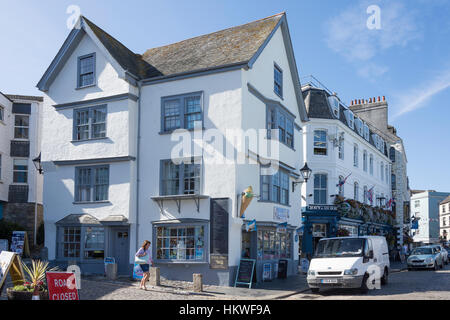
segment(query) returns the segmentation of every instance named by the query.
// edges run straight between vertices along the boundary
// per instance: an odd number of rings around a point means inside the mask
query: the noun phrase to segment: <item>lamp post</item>
[[[311,177],[312,171],[308,166],[306,162],[305,163],[304,168],[300,169],[301,176],[302,174],[303,181],[297,181],[299,182],[293,181],[292,183],[292,187],[293,193],[295,190],[295,186],[298,184],[302,184],[303,182],[307,183],[308,179]]]
[[[37,241],[37,207],[38,199],[37,200],[38,189],[37,191],[38,186],[37,179],[38,181],[38,177],[36,174],[35,185],[35,208],[34,227],[34,244],[36,247]],[[35,165],[36,169],[39,173],[39,174],[43,174],[43,170],[41,162],[41,152],[36,158],[32,160],[34,165]]]
[[[382,206],[382,202],[387,199],[384,197],[378,197],[377,200],[379,200],[380,205],[380,209]]]

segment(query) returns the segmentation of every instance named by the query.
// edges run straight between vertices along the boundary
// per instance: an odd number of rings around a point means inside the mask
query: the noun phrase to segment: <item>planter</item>
[[[32,296],[33,294],[32,292],[20,291],[15,291],[11,288],[7,288],[7,294],[8,300],[32,300]],[[44,292],[39,292],[40,300],[49,300],[48,290]]]

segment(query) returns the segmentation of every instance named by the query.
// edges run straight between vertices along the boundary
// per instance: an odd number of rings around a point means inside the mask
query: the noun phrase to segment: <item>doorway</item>
[[[129,273],[130,269],[129,254],[129,228],[112,228],[112,255],[116,261],[118,270],[118,274],[125,274]]]

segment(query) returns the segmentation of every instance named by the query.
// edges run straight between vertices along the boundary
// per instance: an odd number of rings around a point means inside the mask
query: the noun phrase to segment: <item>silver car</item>
[[[444,260],[443,256],[438,248],[434,245],[430,246],[426,246],[415,248],[411,253],[407,260],[407,265],[409,272],[413,269],[432,269],[437,270],[444,267]]]
[[[436,244],[435,246],[438,250],[442,256],[444,263],[444,264],[448,264],[449,260],[448,259],[448,254],[447,250],[444,249],[442,245]]]

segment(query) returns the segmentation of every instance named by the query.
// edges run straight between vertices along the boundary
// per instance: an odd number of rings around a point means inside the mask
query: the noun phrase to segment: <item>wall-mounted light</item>
[[[41,162],[41,152],[36,158],[32,160],[36,168],[36,170],[40,173],[38,174],[43,174],[43,170]]]

